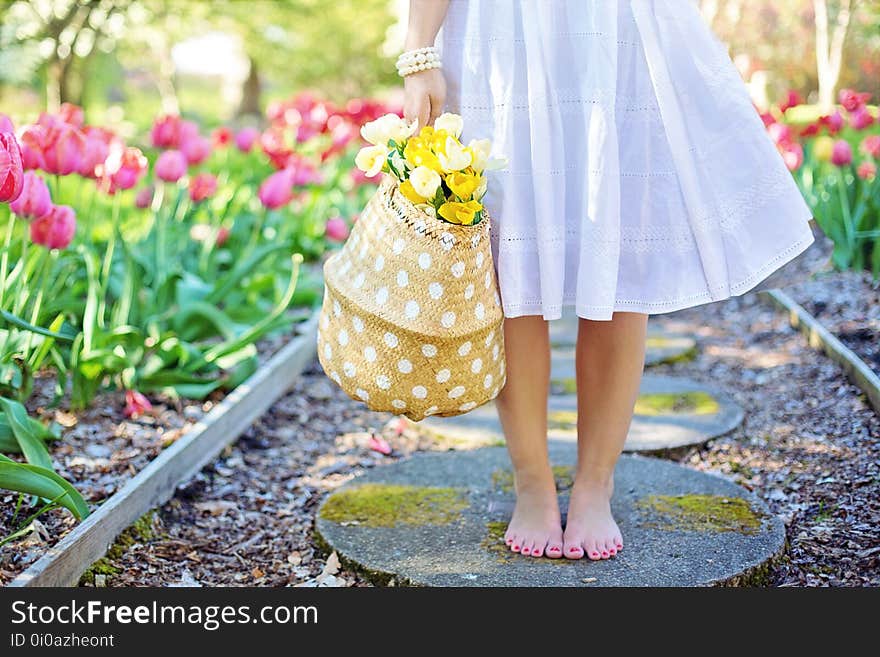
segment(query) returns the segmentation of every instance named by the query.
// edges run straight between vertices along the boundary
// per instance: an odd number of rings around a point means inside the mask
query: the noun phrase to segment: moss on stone
[[[117,574],[121,569],[114,563],[123,557],[127,550],[135,544],[146,542],[156,537],[156,531],[155,527],[156,511],[149,511],[137,520],[119,535],[103,557],[93,563],[80,579],[81,584],[85,583],[94,584],[94,575],[99,574],[111,576]]]
[[[321,508],[320,514],[323,519],[339,523],[354,523],[371,527],[392,527],[400,525],[443,525],[451,523],[460,518],[460,512],[469,506],[462,491],[454,488],[442,488],[387,484],[368,483],[357,487],[337,492],[330,496]]]
[[[737,532],[743,534],[756,534],[761,528],[763,515],[753,510],[746,500],[736,497],[728,497],[713,495],[692,494],[675,496],[661,495],[651,495],[637,502],[637,507],[648,515],[645,526],[674,531],[725,532]]]
[[[719,409],[718,401],[708,393],[703,391],[691,391],[676,393],[650,393],[639,395],[635,405],[635,414],[640,415],[654,416],[676,414],[709,415],[717,413]]]
[[[568,410],[557,410],[548,412],[548,429],[560,431],[575,431],[577,427],[577,412]]]
[[[554,394],[576,394],[577,388],[576,378],[572,377],[567,377],[565,378],[555,378],[551,380],[551,389]]]
[[[514,479],[512,470],[499,469],[492,472],[492,487],[496,490],[503,492],[513,492],[514,488]],[[557,490],[562,491],[570,489],[573,483],[574,471],[572,466],[553,466],[552,470],[556,484]]]

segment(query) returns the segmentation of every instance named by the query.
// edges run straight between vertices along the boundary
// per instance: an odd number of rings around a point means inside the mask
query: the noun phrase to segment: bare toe
[[[562,545],[551,541],[548,545],[545,552],[545,556],[552,559],[557,559],[561,557],[563,553]]]

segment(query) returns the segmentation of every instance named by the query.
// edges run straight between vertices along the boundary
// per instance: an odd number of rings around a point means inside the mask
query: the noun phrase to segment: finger
[[[430,103],[430,115],[429,120],[431,125],[433,125],[434,121],[438,118],[442,111],[443,105],[442,100],[437,97],[432,96]]]
[[[419,121],[418,128],[420,130],[424,127],[430,124],[431,112],[430,98],[426,95],[423,99],[419,107],[418,117]]]

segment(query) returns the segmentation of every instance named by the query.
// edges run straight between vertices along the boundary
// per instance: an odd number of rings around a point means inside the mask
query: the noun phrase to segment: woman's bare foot
[[[613,481],[606,482],[591,480],[585,476],[575,479],[571,492],[564,536],[564,557],[571,559],[579,559],[585,556],[593,560],[608,559],[622,550],[623,545],[621,533],[611,513],[610,502],[613,490]]]
[[[515,509],[504,538],[511,550],[527,556],[538,557],[560,558],[563,554],[563,536],[554,480],[548,467],[548,476],[527,479],[521,475],[517,477],[516,493],[517,497]]]

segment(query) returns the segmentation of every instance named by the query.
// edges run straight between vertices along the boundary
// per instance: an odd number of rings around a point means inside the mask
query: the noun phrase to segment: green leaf
[[[256,268],[259,263],[265,266],[268,257],[289,249],[286,244],[270,244],[257,249],[246,259],[237,263],[233,270],[221,279],[205,300],[210,303],[221,303],[231,291],[236,288],[242,279]]]
[[[68,482],[52,471],[32,464],[18,463],[0,455],[0,488],[26,494],[34,495],[49,500],[56,500],[58,504],[69,510],[80,521],[89,515],[88,505],[76,489]]]
[[[72,342],[76,335],[64,334],[34,325],[19,317],[5,310],[0,310],[0,314],[8,323],[25,330],[61,341]]]
[[[51,458],[45,444],[41,438],[41,433],[36,430],[28,420],[30,419],[25,408],[21,403],[0,396],[0,407],[5,413],[7,421],[25,457],[30,464],[36,465],[51,471],[53,470]],[[44,497],[53,498],[49,495]]]

